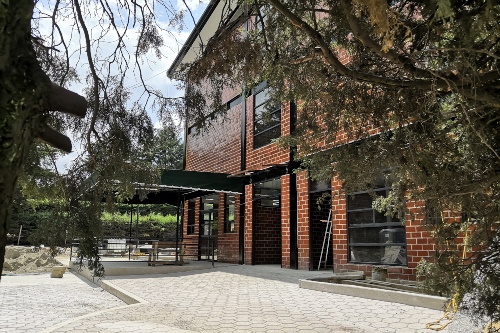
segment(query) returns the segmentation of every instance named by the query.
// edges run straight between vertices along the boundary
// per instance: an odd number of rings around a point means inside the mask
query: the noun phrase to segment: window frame
[[[386,222],[376,222],[377,211],[373,208],[360,208],[350,209],[350,197],[362,194],[370,194],[370,192],[384,192],[386,196],[391,189],[390,187],[382,187],[369,191],[365,191],[350,193],[346,194],[346,215],[347,237],[348,261],[349,263],[362,264],[381,264],[391,266],[407,266],[407,258],[406,251],[407,245],[405,221],[393,221],[393,217],[384,215],[386,219]],[[351,248],[371,247],[380,249],[389,247],[391,246],[400,246],[405,254],[404,263],[400,262],[388,263],[382,261],[383,256],[381,256],[379,261],[370,261],[356,260],[352,258],[353,253]],[[404,242],[385,242],[364,242],[351,242],[351,237],[354,230],[367,229],[379,229],[382,228],[379,233],[383,230],[389,229],[387,230],[403,229],[404,238]],[[350,217],[352,213],[367,212],[372,211],[372,223],[363,223],[351,224]]]
[[[219,198],[218,194],[214,194],[210,195],[207,195],[200,198],[200,207],[199,214],[200,232],[199,230],[200,236],[209,237],[217,236],[218,232],[219,210]],[[214,202],[209,203],[204,202],[209,200]],[[211,205],[211,207],[204,206],[206,205]],[[208,214],[208,219],[206,218]]]
[[[279,114],[279,123],[267,127],[257,132],[256,129],[256,123],[257,117],[256,110],[261,107],[265,106],[269,101],[268,97],[264,101],[257,105],[256,102],[258,94],[262,93],[268,89],[266,82],[262,82],[254,91],[253,96],[253,149],[257,149],[263,147],[272,143],[272,140],[278,138],[282,135],[281,127],[282,123],[282,115],[281,113],[282,109],[281,104],[275,106],[273,110],[269,114],[272,118],[275,114]],[[256,144],[257,141],[256,138],[278,128],[279,126],[279,132],[278,136],[274,137],[269,140],[265,140],[265,143]]]
[[[187,235],[191,235],[195,234],[196,216],[196,200],[194,199],[190,199],[192,200],[188,200],[188,209],[187,228]]]
[[[225,194],[224,197],[224,233],[235,233],[235,220],[236,204],[235,206],[236,199],[236,195],[234,194]],[[233,208],[232,220],[230,219],[231,215],[230,213],[231,209],[230,206],[234,207]],[[234,198],[233,199],[233,203],[231,205],[230,201],[230,197]]]

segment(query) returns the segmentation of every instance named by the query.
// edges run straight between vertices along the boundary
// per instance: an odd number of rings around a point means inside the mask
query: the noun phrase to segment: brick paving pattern
[[[39,274],[3,276],[0,285],[0,332],[39,332],[64,321],[101,310],[108,309],[125,305],[124,302],[93,284],[87,282],[67,271],[62,279],[50,278],[50,273]]]
[[[62,327],[56,328],[53,332],[180,332],[337,332],[341,333],[376,332],[393,333],[420,332],[434,332],[425,329],[425,324],[441,317],[442,313],[438,311],[394,303],[371,300],[298,288],[298,279],[330,275],[330,272],[315,272],[287,270],[274,266],[221,266],[214,269],[162,275],[114,277],[106,279],[111,283],[147,301],[147,304],[137,304],[124,308],[97,314],[84,320],[77,320]]]

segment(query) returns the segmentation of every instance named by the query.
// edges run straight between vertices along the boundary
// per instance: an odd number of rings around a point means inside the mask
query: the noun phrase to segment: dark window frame
[[[196,201],[197,200],[193,199],[192,200],[188,200],[188,210],[187,229],[187,235],[191,235],[195,234],[195,228],[196,220],[195,222],[196,212],[195,213],[196,205]]]
[[[225,194],[224,197],[224,233],[235,233],[235,200],[236,198],[234,194]],[[231,197],[233,198],[233,203],[229,202]],[[233,207],[232,210],[232,215],[231,213],[231,206]],[[231,217],[232,216],[232,219],[230,219]]]
[[[262,103],[256,104],[258,95],[265,92],[267,88],[267,84],[264,82],[259,85],[254,91],[253,98],[253,139],[253,148],[256,149],[261,148],[273,142],[271,141],[278,138],[283,134],[281,133],[282,117],[281,110],[282,108],[280,104],[270,107],[271,111],[267,114],[271,117],[275,117],[275,115],[278,115],[278,123],[270,126],[265,127],[265,123],[263,129],[257,131],[256,127],[257,121],[257,109],[264,107],[269,103],[269,99],[267,97]],[[270,138],[266,138],[266,139],[260,143],[258,139],[263,137],[267,133],[275,129],[279,128],[279,133],[274,135]]]
[[[259,200],[262,207],[268,207],[279,208],[281,209],[282,202],[281,201],[282,194],[281,181],[281,177],[277,177],[275,178],[269,179],[262,181],[254,183],[253,190],[253,201]],[[272,182],[277,181],[281,184],[279,189],[275,188],[275,189],[260,188],[259,185],[268,182]],[[264,192],[268,192],[277,191],[272,194],[262,194],[262,189]],[[274,205],[275,201],[279,201],[277,205]]]
[[[218,233],[219,209],[219,199],[218,194],[206,195],[208,196],[201,197],[200,206],[199,216],[200,226],[200,236],[216,236]],[[206,199],[210,199],[210,201],[214,201],[211,203],[205,203]],[[206,215],[208,215],[208,219],[206,219]],[[206,206],[211,205],[211,208]],[[208,228],[205,227],[208,226]]]
[[[355,208],[351,209],[350,204],[351,197],[356,198],[356,195],[365,195],[370,193],[370,191],[365,191],[346,194],[346,200],[347,245],[348,249],[348,262],[359,264],[380,264],[394,266],[407,266],[406,247],[407,247],[406,230],[404,223],[396,218],[379,213],[371,207],[359,208]],[[380,251],[385,250],[390,246],[395,247],[400,247],[400,253],[404,254],[403,260],[397,259],[399,262],[388,263],[382,261],[383,257],[382,255],[378,261],[366,261],[353,258],[353,250],[357,250],[361,248],[373,248],[374,253],[378,247]],[[379,236],[379,242],[353,242],[351,241],[357,231],[362,231],[363,229],[367,231],[371,230],[382,229],[378,232]],[[381,233],[385,230],[384,236],[386,237],[390,230],[394,230],[394,239],[396,239],[397,233],[402,231],[399,229],[403,229],[404,242],[399,241],[389,242],[380,242]],[[372,213],[371,223],[351,223],[352,214],[366,213],[368,212]],[[387,195],[391,188],[389,187],[384,187],[373,190],[376,194],[382,192]],[[376,221],[381,218],[381,214],[386,219],[385,222]]]

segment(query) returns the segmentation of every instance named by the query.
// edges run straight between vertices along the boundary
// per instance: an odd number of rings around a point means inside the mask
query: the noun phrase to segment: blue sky
[[[167,78],[166,73],[194,26],[193,21],[188,12],[185,17],[185,28],[181,31],[174,31],[168,26],[167,15],[155,8],[156,21],[161,27],[171,32],[162,32],[165,46],[161,48],[162,59],[158,59],[152,50],[144,56],[141,65],[142,73],[146,84],[152,89],[161,91],[167,97],[183,96],[183,91],[176,90],[176,83]],[[83,40],[72,25],[71,12],[68,8],[68,20],[58,20],[66,41],[69,45],[71,65],[76,67],[81,81],[85,80],[88,71],[87,60],[84,50]],[[98,50],[94,48],[94,52],[99,52],[101,59],[113,53],[116,46],[116,37],[110,34],[104,35],[99,20],[95,19],[90,15],[86,22],[92,40],[99,38],[103,38]],[[125,86],[131,89],[133,95],[131,101],[139,100],[144,105],[146,101],[141,95],[137,68],[132,67],[125,81]],[[63,156],[58,160],[57,164],[60,171],[64,170],[79,153],[82,149],[76,141],[72,139],[74,152]],[[134,55],[137,35],[137,30],[130,24],[124,39],[127,51],[130,55]],[[202,14],[210,0],[185,0],[191,10],[196,21]],[[54,5],[52,0],[43,0],[36,5],[35,17],[39,14],[42,18],[44,13],[51,13]],[[40,29],[42,34],[47,36],[51,34],[51,19],[41,19]],[[73,91],[82,94],[83,85],[81,82],[72,84],[69,88]],[[183,0],[170,0],[171,4],[179,10],[185,8]],[[149,112],[156,127],[160,126],[156,114]],[[116,4],[117,0],[107,0],[111,5]],[[88,6],[82,10],[87,10],[92,14],[92,8]],[[113,66],[108,72],[113,75]],[[119,19],[118,12],[115,19]],[[64,6],[59,7],[64,10]]]

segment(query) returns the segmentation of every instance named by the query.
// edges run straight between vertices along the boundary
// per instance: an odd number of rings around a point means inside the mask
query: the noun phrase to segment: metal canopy
[[[161,177],[161,182],[162,186],[174,189],[189,190],[193,191],[216,192],[232,193],[239,194],[243,193],[244,185],[244,180],[240,178],[228,178],[229,174],[220,173],[202,172],[179,170],[164,170]]]
[[[124,200],[123,203],[130,204],[168,204],[176,207],[179,203],[179,195],[184,195],[194,191],[186,190],[167,189],[163,189],[158,191],[150,192],[146,195],[146,197],[141,200],[138,194],[134,195],[132,198]]]

